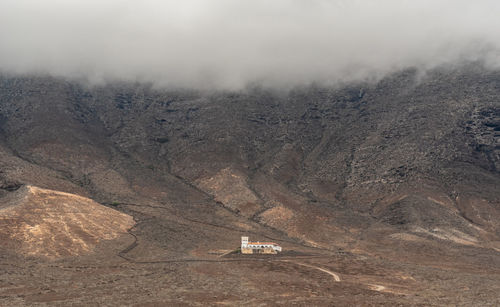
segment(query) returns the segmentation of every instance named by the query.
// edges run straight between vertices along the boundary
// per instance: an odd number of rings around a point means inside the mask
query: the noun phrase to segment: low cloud
[[[389,72],[408,67],[427,69],[440,65],[479,60],[489,67],[499,68],[500,60],[500,17],[500,1],[442,0],[253,0],[157,0],[43,0],[1,0],[0,5],[0,71],[6,73],[48,73],[52,75],[86,80],[94,84],[112,80],[151,82],[159,86],[239,88],[252,81],[277,86],[319,82],[331,83],[379,77]]]

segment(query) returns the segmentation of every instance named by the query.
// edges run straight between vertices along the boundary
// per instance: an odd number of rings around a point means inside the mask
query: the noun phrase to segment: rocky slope
[[[27,256],[42,256],[50,258],[57,258],[66,256],[75,256],[86,253],[92,252],[95,246],[102,241],[114,239],[125,234],[134,224],[132,217],[96,203],[89,199],[72,194],[42,189],[32,186],[26,186],[3,198],[0,207],[0,222],[2,226],[0,233],[0,240],[4,249],[12,249]]]
[[[341,250],[386,259],[428,265],[433,262],[463,264],[496,270],[500,263],[500,72],[470,66],[438,69],[423,76],[411,69],[391,75],[375,83],[364,82],[327,88],[315,85],[287,90],[252,87],[236,92],[205,92],[190,90],[164,90],[141,84],[111,84],[99,87],[87,87],[77,83],[45,77],[4,76],[0,78],[0,166],[3,196],[8,197],[16,187],[27,184],[85,196],[133,216],[139,223],[130,231],[138,241],[121,255],[130,261],[159,261],[205,257],[209,251],[234,249],[241,234],[277,239],[287,248],[329,253]]]

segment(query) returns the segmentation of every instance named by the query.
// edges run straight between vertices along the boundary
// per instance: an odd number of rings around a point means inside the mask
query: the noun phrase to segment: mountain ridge
[[[338,260],[334,263],[312,259],[351,280],[350,293],[372,289],[387,289],[407,296],[384,296],[388,301],[396,303],[425,303],[412,288],[419,288],[430,298],[443,293],[442,303],[472,302],[474,295],[453,299],[454,289],[428,280],[448,277],[445,268],[451,267],[465,277],[452,283],[456,287],[471,287],[481,292],[488,279],[498,285],[500,225],[500,72],[471,66],[437,69],[422,77],[416,70],[410,69],[390,75],[376,83],[362,82],[333,87],[309,86],[287,90],[279,90],[257,86],[234,92],[211,92],[155,89],[148,85],[123,83],[89,88],[73,82],[47,77],[0,77],[0,161],[3,198],[9,196],[13,187],[31,185],[85,196],[135,218],[137,224],[128,232],[136,238],[135,245],[119,255],[131,265],[148,263],[152,266],[173,261],[219,261],[212,255],[237,248],[241,234],[273,239],[286,249]],[[374,271],[384,272],[393,263],[405,274],[419,276],[419,281],[406,280],[409,284],[396,291],[395,273],[387,274],[384,288],[366,286]],[[482,283],[474,284],[483,272],[493,272]],[[320,304],[329,302],[323,286],[318,286],[323,294]],[[273,294],[269,293],[264,302],[272,302]],[[206,273],[203,278],[211,281],[214,275]],[[297,275],[279,266],[278,271]],[[371,292],[363,292],[362,297],[372,298]],[[253,281],[249,281],[254,289],[262,289]],[[489,291],[488,299],[499,299]],[[313,274],[306,279],[316,284]],[[250,290],[240,287],[240,295]],[[430,286],[440,289],[432,293]]]

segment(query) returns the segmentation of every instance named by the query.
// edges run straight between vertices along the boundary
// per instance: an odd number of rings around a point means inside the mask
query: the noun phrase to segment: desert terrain
[[[426,306],[500,306],[500,72],[484,69],[474,63],[458,67],[440,67],[421,77],[413,68],[395,73],[375,82],[358,82],[329,87],[314,85],[280,90],[257,86],[236,91],[164,90],[142,83],[118,83],[96,86],[45,76],[0,76],[0,305],[5,306]],[[277,255],[244,255],[237,253],[241,236],[278,243],[284,251]]]

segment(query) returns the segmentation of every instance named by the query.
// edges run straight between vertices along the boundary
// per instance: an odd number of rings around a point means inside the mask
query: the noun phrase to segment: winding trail
[[[280,261],[292,263],[303,266],[315,269],[323,272],[328,274],[333,277],[336,282],[340,282],[341,280],[339,275],[338,274],[323,268],[316,266],[308,264],[306,264],[289,260],[282,260]]]
[[[385,290],[386,288],[385,286],[379,285],[370,285],[371,290],[378,291],[380,292],[381,291]]]

